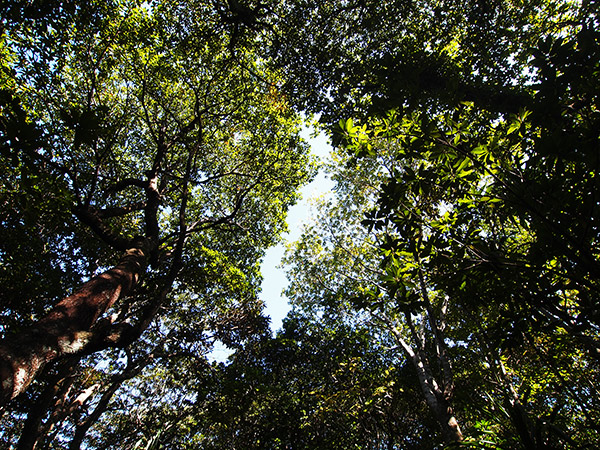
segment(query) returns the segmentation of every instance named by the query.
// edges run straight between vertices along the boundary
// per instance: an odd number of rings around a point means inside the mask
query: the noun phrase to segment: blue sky
[[[303,224],[309,222],[311,215],[310,201],[332,190],[333,182],[324,175],[323,171],[319,171],[315,179],[301,190],[302,198],[289,210],[287,220],[290,231],[283,236],[285,242],[267,250],[261,269],[263,276],[262,290],[260,297],[266,304],[266,314],[271,317],[271,330],[275,332],[281,328],[283,319],[290,309],[287,299],[283,295],[283,290],[288,286],[284,268],[279,267],[285,250],[285,243],[294,241],[299,238]],[[328,156],[331,149],[324,134],[320,134],[316,137],[310,137],[312,129],[305,129],[302,133],[303,138],[307,140],[311,147],[311,152],[322,161]],[[226,361],[232,350],[217,342],[209,357],[213,361],[222,362]]]
[[[282,293],[287,285],[287,281],[284,269],[279,266],[284,253],[285,243],[271,248],[267,252],[261,267],[264,279],[262,285],[262,291],[259,297],[266,303],[266,312],[271,318],[271,329],[275,331],[281,328],[282,320],[290,309],[287,300]],[[293,242],[299,238],[303,223],[307,223],[311,215],[310,204],[312,200],[332,190],[333,182],[324,175],[323,171],[319,171],[314,180],[302,189],[302,199],[290,209],[287,220],[289,227],[289,232],[284,236],[285,242]],[[320,134],[316,137],[310,137],[311,129],[305,129],[301,135],[310,143],[312,153],[323,160],[328,156],[331,149],[324,134]]]

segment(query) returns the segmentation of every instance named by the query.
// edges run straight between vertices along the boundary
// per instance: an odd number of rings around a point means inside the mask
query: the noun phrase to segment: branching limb
[[[148,182],[144,180],[132,178],[126,178],[121,180],[110,186],[106,189],[105,194],[116,193],[124,190],[130,187],[137,187],[143,189],[147,188]]]
[[[117,250],[124,251],[128,250],[132,245],[131,240],[118,235],[105,224],[97,212],[90,208],[86,208],[82,206],[75,209],[74,213],[79,220],[84,224],[90,227],[91,230],[103,241],[111,247]]]

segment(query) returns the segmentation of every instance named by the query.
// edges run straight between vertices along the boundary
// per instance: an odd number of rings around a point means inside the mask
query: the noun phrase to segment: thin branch
[[[131,178],[126,178],[119,181],[108,187],[105,192],[108,193],[114,193],[122,191],[129,187],[134,186],[139,188],[144,189],[148,187],[148,181],[139,179]]]
[[[105,208],[97,210],[92,207],[89,208],[101,219],[105,219],[115,217],[119,217],[124,216],[133,212],[140,211],[144,209],[146,204],[143,202],[139,202],[124,206]]]

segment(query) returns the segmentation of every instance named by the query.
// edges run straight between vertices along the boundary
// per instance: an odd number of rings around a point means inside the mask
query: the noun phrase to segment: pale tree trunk
[[[428,294],[424,274],[419,270],[419,277],[420,293],[425,309],[420,321],[414,322],[410,312],[405,312],[405,322],[409,329],[411,344],[397,327],[393,320],[384,317],[383,319],[413,365],[416,371],[420,387],[427,405],[434,415],[441,429],[444,441],[449,444],[462,442],[463,438],[458,422],[453,413],[451,401],[454,391],[453,373],[445,341],[445,316],[448,306],[448,299],[444,299],[438,315],[434,310]],[[429,359],[436,359],[440,370],[437,380],[431,369],[431,364]],[[426,348],[435,348],[435,354],[431,354]],[[430,331],[426,330],[426,324],[430,326]],[[434,345],[427,346],[427,342]]]
[[[85,419],[76,424],[74,434],[69,446],[69,450],[80,450],[88,430],[98,421],[101,416],[107,409],[114,395],[124,382],[136,376],[140,373],[153,361],[155,356],[153,352],[141,358],[137,362],[133,363],[122,373],[113,377],[107,389],[103,392],[101,397],[94,409]],[[155,353],[158,349],[160,345],[155,348]]]
[[[119,388],[124,380],[118,380],[110,385],[107,390],[103,394],[98,404],[88,418],[82,422],[76,425],[75,431],[72,439],[69,445],[69,450],[79,450],[81,447],[87,432],[92,425],[97,421],[107,408],[110,401],[115,393]]]
[[[93,278],[71,295],[62,300],[43,318],[28,329],[0,341],[0,407],[26,390],[46,364],[62,357],[83,353],[91,346],[98,345],[103,333],[106,335],[98,320],[118,299],[130,293],[136,285],[146,268],[150,245],[145,241],[127,251],[117,266]]]
[[[394,328],[393,330],[397,340],[403,348],[415,368],[423,396],[429,408],[433,413],[437,422],[440,427],[445,443],[458,443],[464,439],[457,420],[454,416],[450,401],[451,392],[441,387],[432,375],[428,364],[419,351],[415,352],[402,336],[398,330]]]

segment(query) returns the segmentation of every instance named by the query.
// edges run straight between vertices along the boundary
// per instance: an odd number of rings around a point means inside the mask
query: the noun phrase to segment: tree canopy
[[[23,392],[38,375],[49,378],[46,388],[41,380],[38,396],[22,400],[32,404],[48,401],[37,419],[31,414],[33,430],[14,416],[16,432],[23,425],[22,440],[32,436],[50,446],[52,434],[43,436],[63,420],[71,420],[73,442],[93,423],[94,408],[70,418],[67,412],[82,393],[113,394],[121,383],[180,354],[203,360],[215,338],[234,347],[265,326],[257,294],[260,284],[259,262],[266,248],[276,243],[285,227],[285,211],[297,198],[296,189],[308,180],[312,172],[306,146],[299,139],[300,119],[277,92],[277,76],[255,54],[261,39],[237,38],[220,10],[209,5],[167,2],[146,4],[125,1],[56,6],[55,15],[5,21],[2,38],[3,60],[2,170],[3,258],[5,337],[0,346],[4,403]],[[59,405],[53,400],[60,384]]]
[[[600,367],[599,258],[600,53],[599,10],[596,1],[334,1],[154,1],[26,2],[6,0],[0,25],[0,276],[1,446],[20,449],[141,448],[397,449],[458,447],[515,449],[592,448],[598,445]],[[325,168],[336,183],[335,194],[319,203],[315,218],[286,254],[292,312],[273,336],[258,296],[262,279],[260,264],[266,249],[281,241],[287,210],[298,198],[298,189],[313,177],[316,165],[300,135],[304,115],[315,114],[335,148]],[[213,362],[208,355],[217,341],[234,351],[227,362]]]

